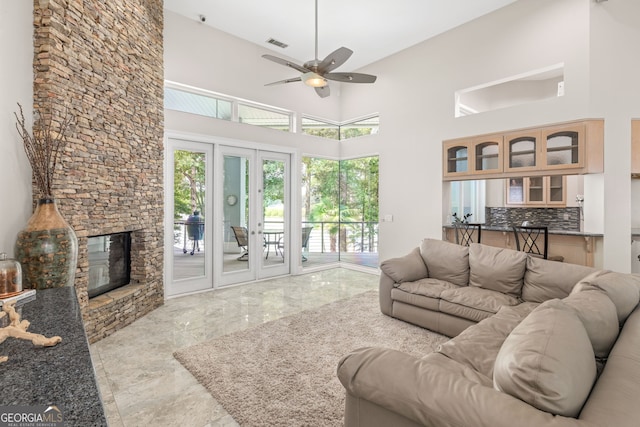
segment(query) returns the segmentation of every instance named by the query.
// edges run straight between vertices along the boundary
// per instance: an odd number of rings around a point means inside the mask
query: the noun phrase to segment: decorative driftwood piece
[[[9,325],[3,328],[0,328],[0,344],[10,337],[26,340],[30,340],[35,346],[46,346],[44,347],[54,346],[63,340],[60,336],[55,336],[48,338],[43,335],[29,332],[26,331],[30,324],[29,320],[20,320],[20,315],[15,311],[14,302],[4,304],[0,313],[0,319],[8,315],[10,321]],[[0,363],[4,362],[8,360],[8,356],[0,356]]]

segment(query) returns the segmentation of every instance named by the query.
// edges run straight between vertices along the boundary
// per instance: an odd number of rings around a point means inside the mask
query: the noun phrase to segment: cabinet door
[[[544,176],[538,176],[534,177],[529,177],[525,179],[526,196],[526,204],[535,205],[544,205],[546,201],[546,188],[545,184],[546,180]]]
[[[503,171],[502,150],[502,135],[493,135],[475,139],[473,142],[473,174],[501,173]]]
[[[574,168],[582,168],[584,165],[585,147],[584,149],[585,133],[584,125],[571,125],[549,128],[545,128],[542,133],[543,151],[543,163],[541,167],[548,170]]]
[[[452,177],[470,174],[472,170],[469,158],[472,150],[472,144],[470,140],[464,141],[454,140],[456,141],[448,141],[443,144],[443,153],[444,157],[443,168],[443,175],[446,177]]]
[[[546,205],[566,206],[566,176],[562,175],[558,175],[556,176],[549,176],[545,177],[546,195]]]
[[[632,138],[632,158],[631,173],[634,178],[638,178],[640,174],[640,119],[635,119],[631,121],[632,130],[631,128]]]
[[[505,135],[505,161],[504,168],[505,172],[514,172],[535,170],[539,166],[540,148],[540,133],[536,131],[529,131],[525,132],[513,133]]]
[[[521,177],[513,177],[507,179],[506,195],[507,205],[521,205],[525,204],[525,178]]]

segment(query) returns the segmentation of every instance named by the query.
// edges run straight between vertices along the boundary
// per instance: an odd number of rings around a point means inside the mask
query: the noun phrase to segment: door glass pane
[[[448,150],[448,164],[447,168],[448,172],[466,172],[468,168],[468,157],[467,148],[459,146],[457,147],[453,147]]]
[[[493,170],[499,168],[499,144],[492,142],[487,142],[476,145],[476,170],[480,171]]]
[[[551,176],[549,179],[549,202],[562,202],[564,197],[564,188],[563,190],[564,185],[563,176]]]
[[[227,272],[243,270],[248,270],[249,250],[249,234],[248,230],[249,208],[249,159],[241,156],[224,155],[223,163],[223,211],[223,228],[221,232],[223,236],[223,251],[224,255],[223,272]]]
[[[524,203],[524,178],[520,177],[521,178],[510,178],[508,182],[508,193],[507,195],[508,199],[508,203],[513,203],[517,204]]]
[[[536,165],[536,159],[535,155],[536,145],[536,137],[523,137],[521,138],[517,138],[509,142],[509,164],[510,168],[528,167],[532,167]]]
[[[285,227],[285,166],[285,162],[281,160],[263,160],[263,198],[263,230],[265,250],[264,265],[281,264],[284,262],[284,254],[286,250]]]
[[[205,186],[206,168],[206,153],[183,150],[174,150],[174,237],[173,264],[174,280],[186,279],[205,275],[205,260],[206,248],[204,231],[206,214],[205,210],[206,202],[206,190]]]
[[[529,177],[529,202],[544,202],[544,190],[543,181],[544,181],[543,177]]]
[[[579,161],[578,154],[579,150],[578,143],[578,133],[574,131],[567,131],[565,132],[559,132],[552,134],[547,137],[547,165],[562,165],[577,164]]]

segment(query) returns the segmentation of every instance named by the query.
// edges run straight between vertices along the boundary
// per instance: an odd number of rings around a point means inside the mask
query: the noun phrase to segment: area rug
[[[420,357],[431,352],[448,338],[384,315],[380,312],[377,291],[369,291],[345,300],[341,300],[310,310],[176,351],[174,355],[242,427],[275,426],[343,426],[345,392],[335,372],[340,358],[353,350],[367,346],[376,346],[397,349]]]

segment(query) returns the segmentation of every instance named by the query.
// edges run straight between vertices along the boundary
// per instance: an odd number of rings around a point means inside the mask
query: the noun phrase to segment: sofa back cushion
[[[596,367],[594,353],[588,336],[582,323],[574,311],[559,300],[555,299],[543,303],[530,313],[507,337],[499,351],[494,366],[494,388],[517,398],[543,411],[569,417],[577,417],[589,394],[596,378]]]
[[[547,300],[556,298],[561,299],[569,295],[575,285],[584,277],[598,270],[590,267],[553,261],[546,260],[534,257],[529,257],[527,261],[527,267],[524,277],[524,284],[522,290],[522,298],[524,301],[541,303]]]
[[[518,297],[521,293],[527,260],[527,255],[523,252],[474,243],[469,246],[469,260],[470,272],[469,285],[475,286],[507,294]]]
[[[614,304],[616,308],[618,319],[620,325],[624,324],[626,319],[638,304],[640,297],[640,276],[629,274],[619,273],[606,270],[601,270],[593,273],[582,279],[574,288],[572,294],[586,290],[594,289],[604,291]]]
[[[469,281],[469,247],[438,240],[426,238],[422,242],[420,248],[420,253],[427,267],[429,273],[429,277],[450,282],[459,286],[467,286]]]
[[[420,250],[417,246],[408,254],[402,257],[388,259],[382,262],[380,266],[381,270],[387,275],[393,279],[395,283],[411,282],[428,277],[428,273],[427,268],[420,254]]]
[[[591,342],[596,357],[603,359],[607,357],[618,336],[619,328],[617,313],[615,305],[611,300],[603,291],[597,290],[584,290],[580,292],[574,292],[562,301],[574,310],[583,324]]]

